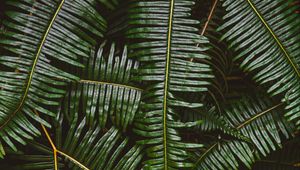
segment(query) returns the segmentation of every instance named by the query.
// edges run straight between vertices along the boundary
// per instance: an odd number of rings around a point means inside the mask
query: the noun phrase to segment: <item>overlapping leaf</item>
[[[283,134],[286,138],[290,137],[293,127],[287,121],[283,116],[283,109],[279,109],[282,107],[282,104],[275,104],[269,100],[260,96],[255,98],[246,98],[236,103],[232,103],[228,110],[226,112],[226,116],[231,125],[236,128],[241,130],[241,133],[250,138],[252,142],[260,153],[265,156],[273,150],[273,151],[282,146],[281,143],[280,133]]]
[[[218,141],[215,143],[209,145],[201,152],[196,152],[195,154],[196,168],[194,169],[203,170],[214,170],[218,169],[220,170],[235,169],[237,170],[241,161],[244,165],[245,164],[249,169],[254,161],[255,161],[254,154],[251,147],[245,142],[241,141],[233,140],[230,141]]]
[[[179,128],[197,124],[198,123],[182,123],[178,118],[181,114],[178,108],[200,108],[202,104],[181,96],[178,94],[198,94],[207,90],[208,80],[212,77],[211,70],[207,64],[189,61],[191,58],[200,59],[210,59],[203,52],[207,50],[205,46],[208,42],[205,37],[198,35],[198,30],[196,27],[199,23],[195,20],[189,18],[192,5],[195,3],[191,0],[139,1],[132,0],[129,6],[129,24],[130,28],[127,32],[127,37],[133,42],[129,45],[129,49],[133,51],[129,56],[139,61],[141,66],[133,79],[140,81],[147,86],[142,97],[141,111],[137,117],[135,125],[135,132],[146,139],[139,141],[140,144],[150,145],[147,151],[148,158],[145,162],[145,169],[178,169],[191,167],[194,165],[189,162],[187,149],[197,148],[202,145],[183,142],[177,130]]]
[[[18,161],[18,164],[10,164],[9,169],[38,169],[42,170],[51,169],[67,169],[78,170],[85,169],[83,170],[96,169],[110,169],[108,170],[116,169],[120,170],[127,169],[127,170],[134,169],[140,164],[142,157],[142,147],[137,145],[132,145],[129,140],[129,138],[122,135],[121,131],[114,127],[112,127],[108,130],[104,131],[96,124],[91,128],[87,123],[86,118],[80,118],[78,114],[73,114],[72,118],[59,114],[55,122],[55,130],[53,135],[55,138],[51,139],[56,150],[51,148],[51,144],[47,141],[47,137],[46,133],[42,135],[44,143],[40,144],[36,142],[29,142],[28,148],[24,152],[12,153],[7,158],[13,162]],[[69,129],[66,131],[62,130],[64,129]],[[50,133],[49,136],[53,136]]]
[[[98,50],[96,54],[93,50],[90,57],[86,62],[86,68],[81,73],[81,79],[78,83],[74,83],[70,86],[69,99],[69,107],[76,106],[74,112],[80,112],[86,115],[87,123],[92,126],[97,121],[100,127],[105,127],[108,117],[116,127],[119,127],[124,130],[131,124],[139,105],[142,89],[130,85],[131,72],[137,68],[137,63],[127,58],[127,47],[125,46],[123,51],[119,54],[113,43],[107,56],[105,50],[106,46],[104,42]]]
[[[261,160],[259,160],[254,164],[253,169],[254,170],[295,170],[299,169],[300,157],[300,153],[299,155],[300,149],[300,145],[299,136],[289,141],[284,144],[282,149],[272,153],[267,157]]]
[[[32,0],[8,0],[7,3],[11,10],[6,12],[8,19],[3,22],[5,30],[0,41],[1,47],[6,50],[0,57],[0,63],[1,67],[0,74],[0,138],[14,149],[16,148],[11,140],[11,138],[23,144],[26,142],[21,138],[29,138],[40,133],[30,122],[33,119],[45,125],[50,126],[49,124],[33,113],[33,108],[46,115],[55,116],[49,109],[49,106],[55,106],[59,104],[57,101],[62,97],[65,92],[60,87],[65,85],[69,81],[78,79],[75,75],[66,72],[66,67],[62,68],[61,65],[81,67],[84,66],[78,60],[83,57],[88,57],[89,48],[96,43],[95,37],[102,37],[106,27],[106,22],[95,9],[95,5],[96,1],[92,0],[71,1],[69,0],[42,0],[38,1]],[[13,71],[2,71],[3,66],[9,67]],[[5,154],[0,151],[0,155]]]
[[[270,152],[282,147],[282,143],[281,134],[285,135],[286,138],[290,137],[294,127],[289,123],[287,121],[283,115],[282,110],[282,104],[280,104],[273,106],[271,101],[265,98],[251,98],[247,97],[240,101],[231,103],[229,107],[226,111],[225,117],[226,121],[231,127],[240,130],[241,134],[250,140],[245,140],[241,137],[240,140],[218,141],[212,145],[210,145],[202,152],[198,153],[197,166],[198,169],[238,169],[241,161],[246,166],[250,168],[255,161],[260,158],[260,155],[266,156]]]
[[[262,85],[265,85],[268,89],[268,93],[273,96],[276,95],[281,94],[283,100],[287,103],[286,110],[286,115],[298,125],[300,124],[299,118],[300,116],[300,66],[300,37],[298,36],[300,32],[300,20],[298,14],[294,13],[297,6],[290,6],[295,1],[275,0],[267,0],[263,1],[257,0],[246,0],[240,1],[228,0],[224,0],[223,5],[226,9],[227,13],[224,17],[226,21],[220,29],[224,29],[228,32],[222,37],[227,39],[238,53],[236,59],[241,61],[240,67],[245,71],[253,73],[253,79]]]
[[[134,168],[140,163],[142,156],[141,149],[142,149],[139,145],[130,146],[128,138],[124,138],[120,130],[112,126],[108,131],[101,135],[101,127],[99,127],[95,121],[94,126],[90,127],[87,126],[86,118],[80,118],[80,114],[76,115],[78,114],[74,113],[69,115],[69,123],[70,125],[66,135],[63,134],[63,129],[66,122],[64,122],[62,115],[56,120],[59,122],[56,127],[56,135],[60,135],[56,137],[57,146],[62,151],[76,159],[89,169],[129,169]],[[83,169],[79,167],[74,162],[70,161],[69,167],[72,167],[72,169]]]

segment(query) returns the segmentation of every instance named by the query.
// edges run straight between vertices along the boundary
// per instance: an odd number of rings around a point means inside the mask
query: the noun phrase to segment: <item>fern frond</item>
[[[143,155],[141,146],[135,144],[119,130],[113,126],[109,129],[101,130],[101,127],[95,123],[92,127],[87,124],[86,117],[81,118],[79,113],[74,113],[70,118],[67,112],[68,110],[61,110],[52,124],[55,128],[52,132],[42,125],[43,134],[39,140],[43,143],[40,143],[29,141],[29,143],[23,151],[13,152],[8,155],[6,159],[7,162],[13,162],[17,161],[22,163],[15,165],[9,165],[10,169],[42,169],[40,170],[49,169],[67,169],[78,170],[107,169],[111,170],[115,169],[122,170],[136,169],[140,164]]]
[[[234,140],[230,140],[232,141],[218,141],[215,143],[209,145],[201,152],[195,153],[196,168],[194,169],[203,170],[217,170],[215,169],[222,170],[233,169],[237,170],[240,165],[240,161],[241,162],[246,166],[247,166],[249,169],[255,160],[255,156],[252,150],[252,149],[246,142]]]
[[[300,30],[300,20],[298,14],[295,13],[297,6],[290,6],[291,3],[296,1],[272,0],[259,1],[257,0],[248,0],[242,1],[224,0],[223,5],[226,9],[227,13],[223,18],[227,21],[219,28],[228,31],[222,37],[230,42],[232,47],[238,54],[235,59],[241,61],[240,66],[244,71],[249,72],[253,74],[253,79],[261,85],[265,85],[268,89],[268,93],[274,96],[280,94],[283,102],[286,101],[286,116],[291,120],[297,123],[295,124],[300,126],[300,99],[300,51],[300,40],[299,36]]]
[[[257,161],[253,166],[253,170],[295,170],[299,169],[300,161],[300,153],[299,155],[300,149],[299,151],[300,145],[299,136],[289,141],[284,144],[282,149],[274,152],[272,153],[267,157],[263,159]]]
[[[59,105],[58,100],[62,98],[65,92],[62,87],[69,81],[78,80],[76,75],[68,73],[65,68],[58,64],[60,62],[69,66],[84,67],[78,60],[83,57],[88,57],[89,48],[97,43],[94,37],[102,37],[106,27],[106,22],[96,10],[94,7],[96,1],[92,0],[77,1],[63,0],[42,0],[38,1],[32,0],[8,0],[6,4],[14,9],[6,12],[8,19],[2,22],[6,28],[0,41],[1,47],[6,51],[0,57],[0,63],[1,67],[0,74],[0,139],[16,150],[13,141],[25,144],[24,138],[30,139],[40,133],[31,123],[32,119],[49,127],[51,125],[32,112],[34,109],[45,115],[53,116],[55,115],[50,108]],[[13,71],[2,70],[3,66],[6,66]],[[5,154],[0,151],[0,155]]]
[[[179,97],[179,94],[184,93],[197,94],[206,91],[209,84],[209,79],[213,77],[211,74],[211,70],[207,64],[189,61],[191,58],[200,59],[210,59],[204,52],[208,49],[205,44],[209,43],[205,37],[198,35],[198,30],[196,27],[200,22],[189,18],[194,1],[190,0],[182,1],[178,0],[162,1],[137,1],[133,0],[129,7],[129,28],[127,32],[127,37],[132,42],[128,47],[132,52],[129,56],[139,61],[141,66],[133,79],[140,81],[146,85],[145,92],[142,97],[141,110],[137,116],[135,132],[145,138],[137,143],[151,146],[146,150],[148,158],[145,162],[145,169],[149,169],[153,168],[160,169],[178,169],[192,167],[193,165],[188,160],[188,154],[187,149],[197,148],[203,145],[182,142],[182,141],[177,129],[186,125],[175,118],[182,114],[175,109],[182,108],[200,108],[203,104]]]
[[[73,112],[78,112],[81,110],[87,119],[87,123],[91,126],[97,121],[100,127],[104,128],[106,125],[108,117],[116,127],[126,130],[127,126],[131,124],[137,111],[139,105],[141,94],[143,90],[135,86],[131,85],[130,80],[132,71],[136,70],[138,66],[137,63],[127,58],[127,49],[126,45],[118,55],[115,43],[111,45],[109,53],[106,55],[105,48],[105,43],[101,45],[96,54],[92,49],[91,55],[86,62],[86,68],[80,72],[80,81],[71,85],[70,88],[68,101],[70,106],[74,105],[81,106],[79,110],[77,106]]]
[[[240,101],[235,102],[231,104],[226,112],[226,117],[231,126],[236,128],[240,130],[242,134],[250,138],[252,142],[256,147],[259,152],[264,156],[277,149],[282,147],[280,133],[284,135],[287,139],[291,136],[293,131],[293,127],[283,116],[282,112],[283,103],[273,104],[273,102],[266,98],[257,96],[259,97],[249,98],[247,97]]]

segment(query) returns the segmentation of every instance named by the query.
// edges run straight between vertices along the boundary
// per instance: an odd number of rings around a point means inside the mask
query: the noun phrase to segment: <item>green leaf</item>
[[[137,63],[130,59],[127,59],[127,49],[126,45],[120,54],[113,43],[108,54],[105,53],[107,44],[102,44],[95,55],[94,49],[92,50],[90,58],[86,62],[86,68],[81,73],[81,79],[78,83],[73,83],[70,87],[68,102],[68,105],[81,105],[81,107],[76,107],[71,113],[81,111],[86,116],[88,125],[93,126],[95,122],[98,122],[100,127],[104,128],[107,123],[108,116],[115,126],[120,128],[125,131],[128,126],[132,124],[134,118],[138,108],[140,101],[141,94],[143,90],[130,84],[130,80],[132,71],[137,69]]]
[[[292,124],[288,123],[282,112],[283,108],[283,104],[277,104],[273,106],[272,102],[270,99],[263,97],[250,97],[244,96],[242,100],[232,101],[227,107],[224,117],[226,123],[230,127],[224,126],[231,130],[232,128],[240,131],[240,136],[235,136],[240,140],[232,139],[227,140],[226,137],[219,137],[218,141],[207,146],[205,150],[200,150],[200,152],[195,152],[194,159],[196,163],[196,169],[218,169],[222,170],[231,169],[237,169],[241,167],[241,163],[250,169],[254,162],[260,159],[260,155],[266,156],[272,152],[282,147],[282,142],[281,135],[285,135],[286,138],[289,138],[294,130]]]
[[[30,142],[26,147],[23,152],[10,152],[6,159],[7,162],[20,162],[15,165],[8,165],[12,169],[26,169],[30,170],[37,169],[53,169],[57,168],[61,169],[68,168],[66,169],[78,170],[82,169],[86,170],[91,169],[107,169],[111,170],[116,169],[120,170],[127,169],[136,169],[136,167],[140,165],[143,155],[141,146],[135,144],[119,130],[113,126],[109,129],[103,129],[96,123],[92,127],[88,125],[85,117],[79,118],[80,114],[74,112],[72,118],[68,117],[68,110],[61,110],[52,124],[54,128],[51,132],[45,128],[44,133],[38,141],[43,142],[44,143]],[[52,148],[52,143],[55,148]]]
[[[233,169],[237,170],[241,161],[244,164],[249,168],[250,168],[255,159],[252,151],[248,144],[246,142],[234,140],[230,140],[232,141],[222,141],[211,144],[206,147],[200,152],[196,152],[194,156],[194,158],[196,162],[196,168],[194,169],[203,170],[201,169],[210,170],[220,169],[219,170]]]
[[[284,144],[282,149],[271,153],[269,156],[263,159],[259,160],[253,165],[253,169],[256,170],[269,170],[273,169],[290,170],[295,170],[299,169],[300,158],[299,151],[299,144],[300,146],[299,136],[296,138],[286,142]]]
[[[203,104],[196,101],[191,101],[187,98],[181,98],[180,93],[187,94],[198,94],[202,92],[206,92],[209,81],[212,77],[209,65],[202,63],[189,61],[191,58],[200,59],[210,59],[204,52],[208,49],[206,45],[208,42],[206,38],[198,34],[197,26],[199,22],[190,18],[191,12],[191,8],[194,4],[193,0],[180,1],[176,0],[168,1],[133,1],[129,6],[129,28],[126,33],[127,37],[131,43],[127,47],[133,52],[128,56],[139,61],[141,66],[138,70],[133,79],[148,85],[142,98],[141,109],[136,119],[134,132],[145,138],[137,143],[146,145],[150,145],[147,150],[147,154],[148,158],[145,162],[144,169],[179,169],[193,167],[193,165],[188,159],[188,154],[187,149],[192,149],[201,147],[203,145],[183,142],[177,130],[178,127],[183,128],[177,125],[180,121],[175,118],[182,115],[175,109],[180,108],[201,108]]]
[[[11,139],[20,143],[25,144],[23,138],[29,139],[41,133],[31,124],[32,119],[49,127],[51,125],[35,114],[34,110],[49,116],[55,115],[50,108],[55,107],[59,105],[59,101],[63,96],[65,92],[62,87],[69,81],[78,80],[78,77],[73,73],[69,73],[65,71],[67,66],[84,67],[78,60],[83,57],[88,57],[89,48],[96,44],[95,37],[102,37],[106,27],[106,22],[96,10],[95,7],[96,2],[92,0],[69,1],[71,0],[52,1],[42,0],[43,1],[25,0],[19,1],[11,0],[7,0],[7,4],[11,10],[6,12],[7,18],[3,23],[6,29],[0,41],[1,47],[6,50],[0,57],[0,139],[4,141],[14,149],[14,145]],[[1,66],[6,66],[13,71],[7,71]],[[60,66],[65,64],[65,67]]]
[[[286,101],[286,116],[291,120],[297,123],[295,125],[300,125],[299,115],[300,107],[300,99],[299,101],[300,93],[300,57],[300,40],[299,36],[300,24],[299,15],[295,13],[297,6],[291,6],[289,5],[296,1],[273,0],[275,1],[260,1],[248,0],[236,2],[232,0],[224,0],[223,5],[226,9],[227,13],[223,18],[227,21],[219,28],[228,30],[223,36],[223,38],[230,42],[232,47],[238,54],[235,59],[241,61],[240,66],[244,71],[253,73],[253,79],[260,84],[266,86],[268,89],[268,93],[274,96],[280,94],[282,101]]]
[[[252,98],[246,98],[240,101],[231,104],[226,112],[226,116],[229,123],[234,127],[241,130],[242,134],[250,138],[252,142],[256,147],[259,152],[264,156],[277,149],[282,147],[281,142],[280,131],[286,138],[290,137],[293,130],[293,126],[287,122],[287,120],[283,117],[281,108],[284,107],[282,103],[277,104],[273,104],[268,98],[259,97]]]

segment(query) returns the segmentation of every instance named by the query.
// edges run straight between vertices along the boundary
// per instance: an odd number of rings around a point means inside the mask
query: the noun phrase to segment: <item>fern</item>
[[[300,40],[299,3],[295,0],[111,0],[5,0],[0,3],[0,169],[12,169],[97,170],[106,169],[129,170],[141,169],[158,170],[194,169],[205,170],[258,169],[299,169],[298,153],[300,120]]]

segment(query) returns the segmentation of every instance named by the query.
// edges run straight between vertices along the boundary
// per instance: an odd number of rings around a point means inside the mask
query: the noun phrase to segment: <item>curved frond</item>
[[[131,72],[137,69],[137,62],[132,61],[131,59],[127,59],[127,49],[126,45],[121,53],[117,53],[117,50],[114,44],[111,45],[109,53],[106,55],[105,49],[106,45],[103,43],[96,53],[92,50],[90,58],[86,62],[86,68],[81,72],[80,81],[71,85],[69,94],[68,103],[69,106],[77,106],[73,112],[78,112],[82,110],[82,113],[86,116],[88,125],[93,126],[94,122],[98,122],[99,126],[103,128],[106,125],[108,117],[116,127],[119,127],[125,131],[128,125],[131,125],[134,117],[139,105],[141,94],[143,90],[130,84]],[[80,110],[78,107],[80,104]]]
[[[128,170],[135,169],[140,163],[143,155],[141,146],[135,145],[131,146],[129,138],[124,138],[119,130],[113,127],[104,133],[99,128],[92,128],[86,129],[85,118],[80,123],[71,122],[76,124],[73,128],[69,129],[71,133],[70,133],[65,136],[61,136],[60,131],[62,130],[57,127],[56,132],[56,140],[62,142],[61,144],[52,141],[55,147],[54,151],[50,144],[40,144],[36,142],[29,141],[28,148],[24,151],[15,152],[8,154],[7,158],[8,162],[13,162],[18,161],[18,164],[8,164],[9,168],[13,170],[22,169],[32,170],[35,169],[41,170],[50,169],[56,169],[54,170],[63,169],[81,170],[104,169],[112,170],[114,169],[121,170]],[[70,138],[73,134],[74,136]]]
[[[238,52],[236,59],[241,60],[240,67],[245,71],[253,73],[255,81],[268,87],[268,91],[272,96],[281,94],[282,98],[287,104],[286,109],[287,111],[286,116],[295,121],[297,125],[300,125],[299,114],[300,116],[300,68],[300,40],[299,36],[300,30],[300,20],[298,14],[295,13],[297,6],[289,6],[294,1],[276,0],[267,0],[263,1],[257,0],[246,0],[237,2],[233,0],[224,0],[223,5],[226,9],[227,13],[224,17],[226,21],[220,29],[226,29],[227,33],[222,37],[227,39],[227,41],[231,42],[231,46]]]
[[[94,37],[102,37],[106,26],[106,22],[94,8],[95,0],[76,1],[64,0],[43,0],[39,1],[31,0],[8,0],[6,4],[16,11],[11,10],[6,12],[8,19],[2,22],[6,28],[3,34],[4,38],[0,40],[1,47],[7,51],[0,56],[0,64],[16,70],[12,72],[0,70],[0,138],[10,146],[15,149],[12,139],[24,144],[26,142],[21,138],[29,138],[40,133],[31,123],[29,119],[33,119],[45,125],[50,126],[48,123],[33,113],[33,108],[46,115],[54,116],[55,114],[50,111],[49,107],[59,105],[58,101],[66,92],[59,87],[66,85],[67,81],[79,79],[74,75],[67,73],[64,68],[55,63],[61,62],[70,66],[82,67],[83,66],[78,60],[83,57],[87,57],[90,47],[96,44]]]
[[[146,139],[139,141],[140,144],[150,145],[147,151],[147,155],[149,159],[145,161],[145,169],[149,169],[153,168],[160,169],[178,169],[191,167],[194,165],[189,163],[187,149],[198,148],[202,145],[182,142],[182,141],[177,129],[181,127],[186,127],[187,124],[181,122],[176,117],[181,115],[179,108],[198,108],[203,105],[197,102],[191,101],[187,98],[182,98],[178,95],[188,93],[195,94],[207,91],[208,80],[212,77],[211,70],[207,64],[189,61],[191,58],[200,59],[210,59],[203,52],[207,50],[205,46],[208,42],[206,38],[198,34],[198,30],[196,27],[199,23],[195,20],[189,18],[191,12],[191,8],[194,4],[193,0],[179,1],[181,0],[147,1],[137,1],[133,0],[129,7],[129,22],[130,28],[127,32],[127,37],[133,42],[127,47],[134,52],[129,55],[140,62],[141,66],[133,80],[138,80],[147,85],[144,95],[142,97],[141,110],[135,122],[135,132]]]
[[[249,169],[255,160],[254,154],[252,150],[246,142],[234,140],[230,140],[232,141],[218,141],[208,146],[202,151],[198,153],[196,152],[194,157],[196,164],[196,168],[194,169],[203,170],[225,170],[232,169],[237,170],[240,165],[240,161],[241,162],[246,166],[247,166]]]
[[[274,152],[272,153],[267,157],[261,160],[258,160],[253,166],[253,170],[298,170],[300,166],[300,141],[299,137],[296,137],[296,138],[289,141],[284,144],[282,149]]]
[[[139,145],[130,146],[128,138],[124,138],[119,129],[112,127],[106,132],[102,135],[101,128],[96,124],[92,127],[87,127],[86,118],[80,119],[74,116],[71,120],[69,130],[65,136],[62,132],[64,124],[62,118],[57,119],[60,123],[56,126],[56,146],[58,150],[58,155],[65,158],[64,161],[68,163],[68,167],[75,169],[82,169],[82,167],[67,157],[62,153],[69,155],[78,161],[82,165],[84,165],[85,169],[117,169],[121,170],[125,169],[128,170],[132,168],[135,169],[139,164],[142,158],[142,149]]]
[[[282,143],[281,134],[285,135],[287,138],[291,136],[294,127],[289,123],[286,120],[282,113],[283,108],[282,104],[272,106],[272,102],[265,98],[255,97],[257,98],[244,97],[244,99],[240,101],[232,102],[228,107],[224,116],[224,118],[231,128],[234,128],[240,131],[241,135],[245,138],[238,138],[241,140],[232,139],[228,140],[224,139],[220,139],[214,143],[207,146],[199,152],[195,152],[194,159],[196,162],[196,169],[214,170],[217,169],[223,170],[230,169],[237,169],[243,165],[244,165],[250,169],[254,162],[260,159],[260,155],[266,156],[272,152],[282,147]]]
[[[256,147],[259,152],[264,156],[277,149],[282,146],[281,142],[280,133],[286,136],[286,138],[290,137],[293,129],[293,126],[287,122],[282,113],[284,109],[279,109],[283,107],[283,103],[275,104],[266,98],[260,97],[253,98],[246,98],[240,101],[232,103],[226,111],[226,117],[231,126],[236,128],[240,130],[243,135],[248,137]]]
[[[248,137],[242,135],[240,131],[234,127],[232,127],[224,117],[223,115],[217,112],[215,107],[212,107],[208,109],[206,107],[202,107],[204,108],[199,109],[192,114],[187,112],[184,116],[183,120],[188,122],[192,122],[198,120],[202,120],[202,123],[194,127],[195,131],[199,131],[199,133],[200,133],[218,132],[213,134],[217,135],[215,136],[222,134],[217,131],[221,131],[224,134],[241,139],[245,141],[249,141]]]

